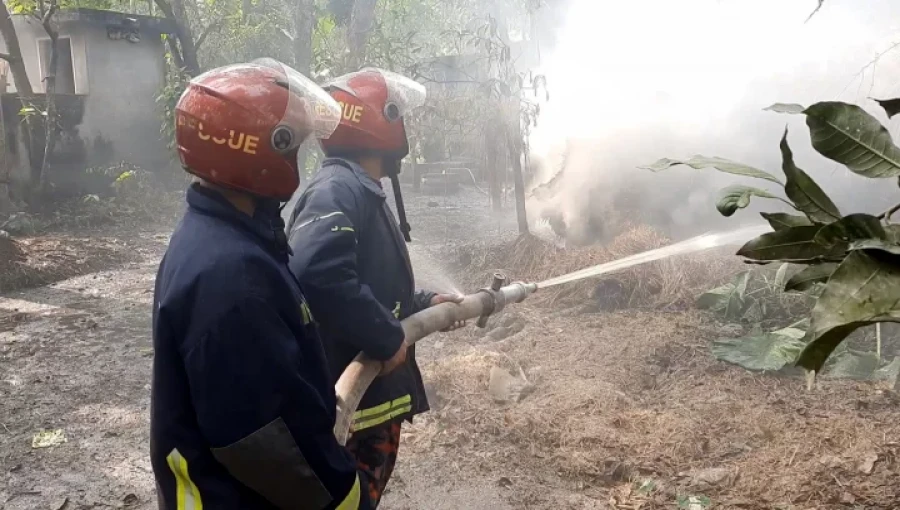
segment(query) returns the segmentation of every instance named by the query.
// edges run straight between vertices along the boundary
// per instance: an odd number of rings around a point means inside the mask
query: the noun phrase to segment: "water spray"
[[[428,308],[401,321],[407,343],[411,345],[429,335],[447,328],[458,322],[476,319],[476,325],[480,328],[485,328],[489,317],[503,310],[508,304],[522,302],[525,298],[541,289],[594,277],[669,257],[701,251],[751,239],[770,230],[768,226],[754,226],[736,230],[728,233],[706,234],[667,246],[633,255],[549,279],[539,283],[514,282],[509,284],[504,275],[495,272],[490,286],[464,297],[460,303],[444,303]],[[366,390],[381,371],[382,363],[359,354],[345,370],[336,384],[336,391],[338,403],[337,418],[334,432],[340,444],[345,444],[349,437],[352,418]]]

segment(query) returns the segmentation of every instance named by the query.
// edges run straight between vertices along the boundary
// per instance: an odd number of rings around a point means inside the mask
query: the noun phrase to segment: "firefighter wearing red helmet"
[[[176,143],[182,166],[196,178],[187,192],[187,208],[159,267],[154,294],[153,325],[154,358],[151,403],[151,456],[160,510],[369,509],[366,479],[357,474],[355,460],[333,436],[336,407],[334,388],[312,314],[287,264],[290,251],[280,214],[281,202],[290,198],[298,185],[297,153],[301,143],[311,136],[327,137],[338,124],[339,106],[326,92],[289,67],[269,59],[210,70],[191,81],[176,107]]]
[[[288,228],[290,244],[294,251],[289,266],[299,280],[320,326],[334,383],[359,352],[384,363],[381,377],[373,381],[353,418],[349,448],[368,479],[371,503],[376,507],[395,465],[402,422],[429,409],[421,374],[415,360],[414,347],[407,346],[399,320],[443,301],[458,301],[461,297],[414,290],[414,277],[406,244],[410,239],[398,179],[402,159],[410,152],[404,123],[410,111],[425,102],[425,88],[411,79],[383,70],[372,68],[342,76],[324,86],[341,106],[341,122],[332,135],[321,143],[327,158],[296,203]],[[389,210],[381,179],[391,178],[400,224]]]

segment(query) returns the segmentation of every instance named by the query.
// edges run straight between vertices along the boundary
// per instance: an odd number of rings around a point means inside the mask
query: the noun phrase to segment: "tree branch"
[[[56,2],[52,2],[48,10],[44,14],[41,22],[45,30],[50,37],[55,40],[58,35],[55,29],[53,29],[51,25],[51,21],[53,16],[59,8]]]
[[[897,204],[890,209],[879,215],[877,219],[883,220],[889,222],[892,216],[900,210],[900,204]]]
[[[219,29],[223,25],[223,21],[217,21],[209,24],[203,31],[195,44],[195,49],[199,51],[200,48],[207,38],[213,31]]]
[[[816,15],[822,7],[823,5],[825,0],[818,0],[818,4],[814,11],[812,12],[806,20],[805,23],[809,22],[812,17]]]

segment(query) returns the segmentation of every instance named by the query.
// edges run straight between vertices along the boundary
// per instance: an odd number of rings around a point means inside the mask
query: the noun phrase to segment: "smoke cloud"
[[[826,99],[858,103],[896,132],[896,127],[870,98],[900,96],[900,1],[829,0],[813,18],[805,22],[818,1],[745,0],[635,0],[627,2],[604,0],[574,0],[560,30],[557,47],[543,62],[552,95],[532,136],[532,152],[540,174],[535,183],[546,182],[564,165],[555,194],[529,200],[533,217],[555,213],[564,219],[573,240],[603,240],[624,220],[646,221],[679,238],[711,230],[725,230],[762,221],[756,211],[780,209],[777,202],[758,200],[731,219],[721,218],[713,207],[720,188],[740,183],[765,187],[765,182],[680,166],[658,174],[636,168],[664,157],[685,158],[695,154],[733,159],[781,175],[778,144],[786,125],[790,128],[789,139],[799,166],[811,174],[846,212],[880,212],[898,201],[897,182],[866,180],[813,152],[803,117],[782,115],[761,110],[776,102],[808,104]]]

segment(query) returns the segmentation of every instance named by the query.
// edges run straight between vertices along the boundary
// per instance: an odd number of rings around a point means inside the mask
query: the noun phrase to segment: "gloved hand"
[[[461,303],[464,298],[464,296],[457,294],[437,294],[430,300],[430,306],[435,306],[442,303]],[[466,325],[466,321],[457,321],[457,322],[442,330],[442,332],[449,332],[463,327]]]

